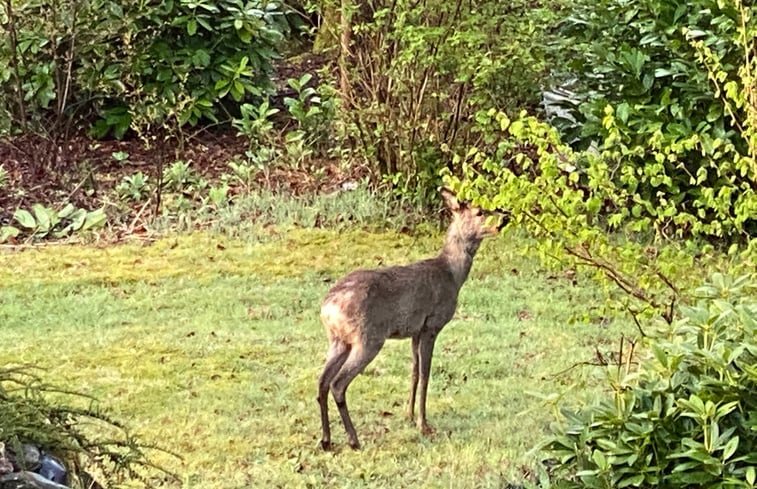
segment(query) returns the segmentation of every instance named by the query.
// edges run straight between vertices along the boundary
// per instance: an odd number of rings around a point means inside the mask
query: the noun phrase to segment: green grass
[[[183,488],[308,487],[502,487],[506,481],[519,481],[536,459],[526,453],[543,438],[552,415],[531,392],[546,394],[562,391],[587,371],[578,369],[554,376],[579,361],[592,359],[595,348],[610,349],[618,337],[618,326],[571,322],[571,317],[600,301],[589,282],[552,279],[515,253],[515,247],[505,236],[485,243],[461,296],[457,316],[438,337],[427,409],[437,434],[426,439],[402,416],[409,387],[409,342],[389,341],[379,356],[351,386],[347,397],[364,450],[354,452],[347,448],[344,432],[332,402],[331,409],[335,453],[324,453],[317,447],[321,431],[315,391],[327,344],[318,317],[318,304],[334,279],[353,268],[403,263],[435,253],[442,237],[384,233],[293,230],[260,243],[207,234],[164,238],[149,245],[43,247],[0,255],[0,325],[3,341],[3,364],[32,363],[44,367],[49,381],[99,397],[103,407],[130,426],[144,441],[159,444],[182,455],[182,462],[158,453],[155,459],[181,475]],[[584,387],[566,396],[574,402],[597,389],[584,383]]]

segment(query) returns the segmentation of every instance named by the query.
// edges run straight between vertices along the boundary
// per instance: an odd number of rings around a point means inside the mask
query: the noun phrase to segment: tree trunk
[[[11,57],[10,62],[14,78],[17,101],[19,108],[19,116],[21,128],[23,132],[27,132],[27,121],[24,102],[24,96],[19,71],[16,30],[15,19],[11,0],[6,0],[6,11],[8,19],[5,28],[9,34]]]
[[[348,66],[349,60],[351,56],[350,49],[350,45],[352,36],[351,23],[351,18],[353,10],[352,0],[341,0],[340,23],[341,30],[340,39],[339,73],[340,83],[340,89],[345,110],[349,110],[352,106],[352,91],[350,81]]]

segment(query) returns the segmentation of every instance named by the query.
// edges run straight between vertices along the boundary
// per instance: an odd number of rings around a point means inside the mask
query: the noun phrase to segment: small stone
[[[35,446],[31,444],[21,444],[23,459],[23,469],[32,471],[36,471],[39,467],[40,463],[41,454],[39,449]]]
[[[35,471],[48,480],[61,484],[66,484],[68,481],[68,474],[66,469],[62,462],[58,459],[47,453],[41,457],[39,469]]]
[[[14,469],[11,461],[7,457],[5,451],[5,444],[0,442],[0,476],[8,473],[13,472]]]
[[[22,471],[4,475],[0,477],[0,489],[70,489],[69,487],[49,480],[34,472]]]

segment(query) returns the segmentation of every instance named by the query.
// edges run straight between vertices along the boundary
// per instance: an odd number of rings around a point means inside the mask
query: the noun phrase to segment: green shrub
[[[608,288],[609,306],[638,315],[661,315],[671,322],[681,291],[692,287],[697,275],[684,272],[695,266],[704,271],[712,264],[716,249],[734,257],[729,265],[740,272],[755,267],[757,244],[752,238],[757,231],[757,92],[753,89],[757,75],[754,29],[748,22],[751,13],[736,0],[730,1],[741,20],[732,42],[741,47],[736,67],[701,40],[690,39],[693,61],[700,66],[734,129],[729,140],[708,136],[706,131],[671,137],[667,127],[659,127],[643,140],[629,140],[633,133],[626,124],[630,116],[623,104],[603,108],[602,125],[604,133],[597,144],[582,151],[564,144],[556,128],[524,114],[514,119],[497,110],[479,111],[472,131],[477,135],[477,144],[455,156],[455,169],[445,172],[445,181],[463,197],[487,209],[508,210],[513,220],[540,243],[534,250],[547,264],[560,267],[584,266],[595,271],[595,276],[619,289]],[[689,156],[698,154],[705,167],[689,167]]]
[[[124,176],[119,184],[115,188],[115,192],[121,199],[137,201],[141,201],[148,196],[151,190],[148,181],[150,178],[140,171],[133,174]]]
[[[596,404],[576,410],[563,409],[564,420],[555,427],[555,434],[549,444],[550,454],[558,461],[554,471],[559,481],[554,487],[573,488],[655,487],[666,489],[685,488],[755,488],[755,465],[757,461],[757,316],[757,284],[746,276],[733,280],[716,273],[711,281],[696,291],[697,304],[683,310],[683,319],[661,329],[656,337],[649,339],[648,353],[637,370],[626,377],[612,370],[608,375],[609,396]]]
[[[477,114],[480,144],[454,159],[461,175],[445,172],[445,183],[467,200],[487,209],[508,211],[512,215],[511,226],[518,226],[539,244],[524,251],[540,256],[548,266],[560,268],[583,267],[593,271],[594,276],[608,285],[608,306],[613,309],[648,316],[661,315],[672,321],[675,304],[681,300],[680,291],[692,288],[701,275],[688,273],[693,267],[703,272],[715,266],[716,248],[732,257],[728,265],[741,274],[753,269],[757,255],[756,240],[724,241],[716,246],[701,239],[712,224],[677,207],[674,199],[656,206],[615,178],[625,170],[614,158],[616,149],[611,146],[583,151],[576,151],[562,143],[556,130],[545,123],[526,115],[512,120],[506,114],[493,111]],[[754,193],[744,192],[745,210],[757,206],[757,198]],[[671,223],[691,222],[690,230],[700,234],[693,236]]]
[[[333,138],[331,132],[336,110],[336,102],[334,98],[323,95],[324,87],[313,87],[308,85],[312,78],[311,74],[305,73],[298,79],[288,79],[287,84],[296,92],[296,97],[285,97],[283,101],[291,118],[293,119],[302,138],[309,147],[323,152],[333,144]]]
[[[249,143],[247,154],[248,157],[252,157],[260,148],[269,146],[275,143],[273,116],[280,112],[279,109],[271,107],[269,99],[265,99],[260,104],[256,105],[249,103],[242,104],[240,107],[240,116],[232,120],[233,127],[237,129],[238,135],[246,137]]]
[[[252,169],[268,174],[272,165],[281,165],[309,171],[314,176],[324,172],[320,157],[326,157],[338,150],[339,145],[335,144],[334,127],[337,101],[325,86],[314,87],[309,85],[313,75],[306,73],[297,79],[288,79],[287,83],[294,92],[293,97],[285,96],[283,100],[289,120],[279,118],[287,123],[284,129],[276,130],[273,117],[282,112],[277,108],[271,107],[267,98],[258,105],[247,103],[241,105],[240,117],[232,118],[232,125],[238,130],[238,135],[246,137],[248,141],[248,149],[245,153],[247,162],[229,164],[240,181],[248,188]]]
[[[271,90],[269,75],[271,63],[290,28],[286,6],[281,1],[239,0],[160,1],[147,4],[114,0],[75,1],[25,0],[0,6],[0,22],[12,35],[0,37],[0,111],[15,123],[16,130],[43,126],[51,114],[79,126],[97,118],[92,131],[97,137],[111,133],[120,138],[131,127],[170,120],[180,125],[225,117],[230,107]]]
[[[162,182],[164,190],[171,192],[176,192],[181,193],[192,194],[207,187],[208,182],[197,174],[195,170],[191,167],[191,162],[180,161],[176,161],[164,169],[162,176]]]
[[[19,225],[21,229],[11,226],[0,227],[0,244],[11,238],[16,238],[21,235],[25,235],[32,240],[39,240],[47,237],[62,238],[67,237],[72,234],[102,227],[105,223],[106,219],[104,208],[88,211],[68,203],[62,209],[58,210],[37,203],[32,206],[31,212],[25,209],[17,209],[13,215],[14,221]]]
[[[557,53],[562,56],[569,53],[568,62],[559,64],[553,71],[559,76],[568,78],[585,102],[577,116],[581,116],[582,142],[599,141],[606,135],[602,121],[607,104],[617,106],[623,104],[624,124],[635,132],[636,141],[643,141],[660,128],[682,135],[696,130],[717,133],[714,137],[723,137],[728,130],[723,103],[716,96],[708,81],[707,69],[696,61],[696,51],[690,41],[690,36],[704,41],[733,71],[740,65],[742,49],[737,41],[740,15],[736,2],[709,0],[682,1],[638,0],[605,0],[598,2],[580,1],[574,8],[574,13],[561,24],[562,39]],[[707,123],[697,128],[700,122]]]
[[[562,30],[565,39],[559,54],[571,61],[556,70],[570,80],[583,103],[572,115],[577,119],[575,126],[561,119],[559,127],[565,140],[575,141],[578,148],[585,149],[592,143],[604,150],[606,163],[615,169],[610,176],[621,186],[635,196],[633,212],[659,222],[664,220],[669,230],[731,237],[757,234],[757,209],[753,203],[757,166],[754,161],[754,106],[736,101],[747,96],[754,103],[753,83],[757,72],[754,62],[755,38],[757,31],[757,6],[737,0],[662,1],[658,0],[604,0],[579,2],[575,14],[563,23]]]

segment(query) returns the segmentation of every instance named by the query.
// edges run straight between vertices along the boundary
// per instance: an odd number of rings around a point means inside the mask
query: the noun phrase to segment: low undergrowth
[[[0,457],[6,462],[11,453],[19,454],[24,452],[23,445],[28,444],[58,457],[66,467],[72,487],[81,488],[88,487],[151,487],[157,483],[170,479],[174,476],[150,462],[149,458],[158,448],[145,445],[131,435],[124,425],[96,406],[94,398],[71,391],[51,384],[43,379],[44,372],[29,365],[0,366]],[[19,464],[23,469],[32,470]]]
[[[229,236],[242,237],[252,235],[264,238],[269,235],[271,227],[283,228],[294,227],[305,229],[326,228],[336,230],[362,229],[373,230],[397,229],[406,231],[421,226],[428,217],[425,209],[412,206],[385,190],[371,189],[367,185],[355,183],[355,189],[339,190],[329,193],[312,193],[304,195],[295,195],[285,192],[260,189],[237,195],[218,204],[210,202],[200,203],[196,212],[187,212],[181,209],[168,210],[152,222],[146,225],[146,229],[153,234],[164,235],[171,232],[204,229]]]

